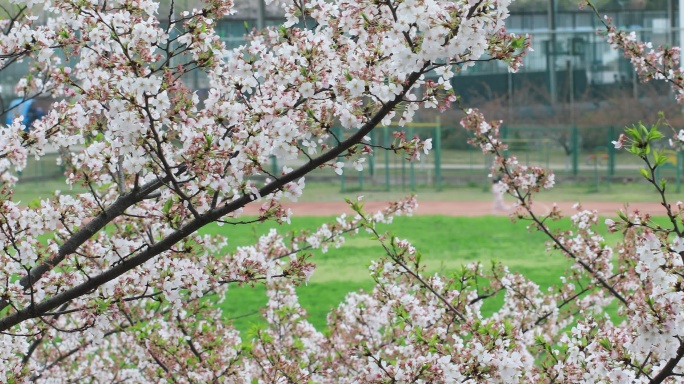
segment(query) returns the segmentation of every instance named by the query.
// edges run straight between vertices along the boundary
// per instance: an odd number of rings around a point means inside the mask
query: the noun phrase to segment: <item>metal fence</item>
[[[543,165],[572,180],[592,180],[597,183],[632,177],[637,166],[632,160],[612,152],[610,143],[622,128],[616,121],[600,122],[582,118],[591,113],[605,115],[601,109],[610,97],[632,98],[652,112],[674,104],[674,99],[665,84],[640,84],[628,61],[609,47],[604,38],[595,34],[598,24],[595,16],[586,12],[561,12],[557,15],[555,32],[549,30],[547,14],[539,13],[513,14],[507,21],[509,31],[531,34],[533,51],[528,53],[519,74],[510,74],[503,64],[495,62],[481,63],[458,76],[454,81],[454,88],[466,102],[493,102],[498,98],[504,101],[494,106],[501,114],[487,117],[504,119],[511,126],[504,134],[514,152],[526,163]],[[443,185],[485,181],[490,161],[466,145],[463,130],[445,118],[442,124],[435,123],[432,117],[423,120],[427,127],[409,127],[410,133],[433,138],[435,147],[432,155],[417,162],[409,162],[399,155],[378,153],[364,172],[356,174],[351,165],[340,181],[342,189],[413,189],[423,186],[438,189]],[[678,23],[666,11],[629,12],[613,12],[616,23],[636,32],[640,39],[658,44],[678,43],[679,30],[670,26]],[[38,163],[32,159],[20,176],[22,181],[62,176],[63,171],[56,163],[57,154],[50,154]],[[229,48],[245,43],[244,36],[255,20],[220,20],[217,30]],[[27,66],[22,65],[3,72],[3,90],[11,90]],[[678,180],[682,162],[679,155],[672,154],[672,160],[663,170],[663,176]],[[195,71],[183,78],[189,87],[196,89],[206,88],[206,75]],[[384,138],[390,128],[381,128],[374,140],[387,144]],[[313,178],[330,178],[331,172],[314,173]],[[278,25],[282,19],[267,19],[265,25]],[[630,118],[632,123],[647,116],[638,114]],[[681,109],[673,112],[681,115]]]

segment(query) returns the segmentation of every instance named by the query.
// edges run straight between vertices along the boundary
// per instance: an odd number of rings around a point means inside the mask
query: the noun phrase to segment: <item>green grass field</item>
[[[540,233],[529,233],[524,222],[512,223],[505,217],[486,217],[468,218],[437,216],[397,217],[394,223],[383,230],[391,230],[397,237],[410,239],[421,253],[430,273],[439,272],[447,275],[463,264],[478,261],[486,265],[492,260],[500,260],[513,271],[521,273],[544,288],[557,283],[569,264],[565,258],[557,253],[550,254],[546,252],[545,237]],[[327,254],[315,253],[313,259],[319,266],[308,284],[297,289],[301,305],[310,313],[310,321],[320,330],[324,329],[328,311],[339,304],[347,293],[361,289],[370,290],[373,283],[366,269],[370,261],[383,255],[382,248],[363,233],[351,238],[341,249],[331,249]],[[263,286],[231,289],[222,306],[226,319],[232,319],[238,329],[245,330],[261,322],[257,310],[267,302]],[[274,226],[269,223],[239,227],[210,227],[204,233],[220,232],[228,236],[231,247],[252,244],[257,236]],[[331,218],[294,217],[291,227],[312,229]],[[566,229],[569,223],[565,222],[559,225]],[[605,233],[605,227],[601,225],[601,231]],[[617,240],[614,236],[611,241]]]

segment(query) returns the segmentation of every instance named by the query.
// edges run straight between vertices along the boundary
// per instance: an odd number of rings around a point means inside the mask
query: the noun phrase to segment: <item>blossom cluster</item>
[[[238,246],[234,251],[226,252],[227,238],[194,235],[184,249],[176,249],[167,257],[144,265],[138,269],[98,288],[97,300],[80,300],[51,313],[41,321],[21,323],[40,333],[38,338],[22,337],[8,337],[5,344],[13,348],[3,351],[4,378],[40,380],[58,377],[87,377],[102,381],[150,382],[155,377],[187,381],[211,381],[223,377],[238,381],[249,381],[256,376],[268,381],[269,375],[280,376],[279,372],[259,372],[268,360],[258,353],[256,346],[248,351],[239,333],[230,324],[221,322],[220,302],[237,299],[230,292],[232,286],[263,284],[269,287],[270,304],[266,308],[266,319],[275,327],[264,332],[303,340],[306,333],[321,335],[309,324],[302,321],[300,326],[289,330],[287,322],[301,323],[291,311],[299,311],[292,286],[308,282],[316,267],[310,260],[315,249],[326,253],[329,246],[339,247],[344,244],[345,235],[356,235],[362,227],[391,222],[394,215],[410,215],[416,207],[415,197],[410,197],[391,204],[366,218],[359,215],[343,215],[313,231],[282,234],[273,229],[261,236],[254,246]],[[209,259],[196,255],[188,257],[188,247],[201,248],[203,253],[222,256]],[[301,361],[297,355],[284,354],[279,345],[274,351],[298,367]],[[154,273],[161,273],[163,280],[151,279]],[[20,353],[30,357],[23,362]],[[261,348],[268,348],[268,337]],[[315,351],[310,344],[306,350]],[[89,364],[76,364],[88,360]]]
[[[646,165],[642,173],[661,195],[671,229],[655,224],[647,214],[621,212],[620,220],[608,222],[609,229],[624,231],[624,241],[613,249],[599,233],[597,214],[577,206],[569,229],[553,227],[562,214],[556,206],[546,217],[536,212],[533,197],[556,183],[550,170],[522,165],[514,156],[506,156],[498,122],[489,122],[475,109],[466,110],[461,124],[472,134],[470,142],[494,157],[491,176],[502,176],[499,186],[518,201],[513,217],[548,235],[550,252],[568,257],[569,270],[549,291],[500,265],[470,264],[448,276],[426,273],[420,251],[400,235],[381,232],[379,224],[417,208],[414,197],[393,204],[384,212],[366,213],[361,200],[349,202],[357,214],[342,217],[311,232],[283,235],[273,229],[252,245],[228,249],[231,238],[197,232],[212,222],[229,227],[270,220],[287,223],[292,214],[281,202],[302,197],[307,173],[321,167],[342,174],[347,158],[359,170],[379,147],[368,140],[375,126],[411,123],[419,107],[444,110],[457,100],[450,80],[485,57],[506,63],[513,72],[519,68],[530,39],[505,32],[508,0],[340,0],[282,1],[287,23],[251,34],[248,42],[229,53],[214,29],[218,19],[235,12],[232,0],[209,0],[201,8],[158,15],[158,4],[149,0],[78,1],[54,0],[41,5],[45,20],[38,22],[36,1],[12,0],[24,5],[13,20],[0,22],[0,70],[23,60],[29,73],[17,83],[15,93],[24,99],[51,94],[56,98],[49,111],[29,128],[17,117],[0,135],[0,245],[0,341],[0,381],[53,382],[60,379],[106,382],[502,382],[682,382],[684,371],[683,205],[670,206],[655,172],[661,160],[649,147],[660,135],[657,129],[635,128],[615,144],[629,144]],[[383,256],[370,263],[369,273],[376,283],[370,292],[352,292],[329,316],[325,333],[311,326],[293,288],[307,283],[315,272],[312,250],[343,246],[345,235],[370,232]],[[13,201],[12,190],[29,155],[40,157],[51,148],[59,148],[68,183],[85,187],[88,193],[55,196],[32,202]],[[248,335],[240,334],[223,317],[218,304],[231,298],[230,286],[266,284],[268,303],[262,313],[267,323]],[[609,28],[609,41],[626,52],[646,77],[681,84],[678,48],[651,51],[628,34]],[[433,142],[398,132],[390,149],[414,161],[430,150]],[[181,79],[195,71],[205,73],[209,88],[205,95],[190,89]],[[242,210],[249,203],[261,207],[256,217],[244,217]],[[619,318],[606,316],[607,305],[617,305]],[[483,309],[486,302],[502,299],[493,310]],[[272,157],[285,166],[272,170]]]
[[[283,2],[288,24],[253,33],[246,44],[228,52],[215,30],[217,20],[234,12],[233,0],[208,0],[202,8],[157,15],[158,4],[149,0],[118,0],[107,2],[51,1],[41,6],[17,0],[28,8],[17,8],[15,20],[4,24],[1,49],[7,57],[27,61],[29,74],[19,81],[16,92],[28,99],[38,95],[51,95],[56,99],[44,116],[26,128],[19,116],[0,136],[0,172],[6,191],[0,213],[3,270],[0,274],[0,308],[4,309],[0,330],[8,331],[28,320],[40,327],[45,315],[65,306],[84,317],[77,326],[95,327],[101,314],[93,308],[114,306],[126,297],[146,296],[139,288],[159,289],[178,308],[182,302],[178,288],[193,285],[192,298],[219,279],[218,271],[207,267],[220,255],[221,240],[203,238],[193,233],[210,223],[239,224],[244,205],[261,204],[259,220],[289,221],[290,212],[282,207],[281,199],[296,200],[303,192],[307,172],[328,166],[342,173],[341,157],[351,158],[358,170],[375,148],[364,141],[374,127],[398,119],[408,124],[420,106],[443,108],[456,99],[449,91],[454,67],[461,71],[487,53],[517,68],[528,41],[506,33],[502,23],[507,14],[507,1],[470,2],[433,0],[405,1],[333,1]],[[70,196],[60,195],[37,202],[14,202],[10,193],[17,179],[14,173],[24,167],[29,154],[39,158],[49,149],[59,148],[68,184],[84,186],[89,192]],[[243,277],[231,275],[234,280],[248,279],[254,273],[272,276],[281,273],[262,263],[262,251],[255,251],[235,260],[236,264],[254,270]],[[394,150],[414,159],[431,148],[430,140],[400,138]],[[206,97],[189,89],[182,79],[194,71],[205,73],[209,86]],[[270,166],[273,156],[286,166],[276,173]],[[345,132],[337,136],[331,127],[340,124]],[[425,80],[434,70],[440,80]],[[34,11],[42,14],[39,26]]]
[[[600,34],[604,35],[613,48],[623,53],[624,57],[630,60],[638,77],[645,82],[653,80],[665,81],[670,84],[676,96],[676,100],[680,103],[684,103],[684,74],[681,63],[681,48],[677,46],[654,46],[652,42],[640,41],[634,31],[628,32],[618,28],[609,16],[599,17],[605,29],[599,30]],[[684,147],[684,130],[672,128],[676,133],[669,140],[671,146],[678,150]],[[633,142],[627,135],[621,134],[618,140],[612,142],[617,149],[622,148],[625,142]],[[599,12],[592,3],[587,3],[598,16]]]
[[[525,215],[527,210],[532,209],[532,198],[535,193],[543,189],[551,189],[555,183],[555,177],[552,171],[541,167],[521,165],[515,156],[506,156],[507,145],[503,141],[500,136],[501,121],[490,122],[476,109],[466,109],[465,114],[460,124],[473,135],[467,140],[471,144],[480,148],[484,154],[494,155],[490,176],[500,178],[501,182],[497,184],[497,188],[514,196],[521,215]]]
[[[517,200],[518,208],[512,217],[531,221],[530,227],[549,235],[549,250],[559,251],[571,260],[571,267],[556,292],[541,296],[551,302],[552,313],[564,308],[582,316],[573,320],[542,315],[544,321],[550,320],[561,327],[531,333],[536,338],[537,358],[546,360],[534,381],[542,382],[551,378],[561,378],[570,382],[607,380],[611,382],[661,382],[667,378],[672,382],[677,382],[684,367],[680,362],[684,352],[681,335],[684,300],[682,293],[684,240],[681,223],[684,212],[680,203],[673,207],[666,199],[667,182],[656,180],[656,168],[664,163],[662,151],[651,149],[655,141],[664,137],[657,123],[649,129],[642,124],[629,128],[615,143],[618,148],[629,143],[629,151],[644,161],[643,176],[660,194],[671,228],[666,228],[653,222],[651,216],[638,213],[619,212],[620,222],[610,219],[605,222],[611,232],[623,231],[625,238],[615,251],[595,229],[599,222],[597,213],[585,210],[578,203],[575,207],[577,213],[571,216],[573,230],[555,230],[549,223],[561,218],[562,214],[556,206],[545,216],[541,216],[534,210],[532,195],[553,186],[554,177],[548,170],[520,165],[515,157],[505,157],[506,146],[500,139],[498,122],[489,122],[475,110],[467,110],[461,124],[473,134],[471,141],[485,152],[494,155],[492,174],[502,176],[499,184]],[[620,317],[612,320],[604,312],[610,303],[617,303]],[[521,329],[533,329],[540,324],[536,320],[533,326],[523,325]],[[573,323],[570,333],[561,331]],[[540,367],[530,367],[532,373]]]

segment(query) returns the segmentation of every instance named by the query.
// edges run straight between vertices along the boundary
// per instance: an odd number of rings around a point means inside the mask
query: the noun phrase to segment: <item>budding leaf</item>
[[[520,36],[519,38],[512,40],[511,47],[511,48],[516,49],[522,49],[524,48],[525,38],[524,36]]]
[[[173,203],[174,202],[170,199],[165,202],[162,212],[165,214],[167,214],[169,213]]]
[[[654,152],[654,156],[656,164],[656,166],[662,165],[668,162],[668,158],[664,150],[659,150],[661,151],[656,151]]]
[[[643,177],[648,180],[649,180],[649,173],[646,169],[642,168],[640,168],[640,172]]]
[[[620,218],[621,219],[626,222],[629,222],[629,220],[627,216],[626,216],[624,212],[620,211],[617,212],[617,213]]]
[[[641,139],[641,135],[638,129],[637,130],[634,126],[630,128],[626,128],[625,131],[626,135],[630,137],[629,138],[635,141],[640,141]]]
[[[655,140],[660,139],[664,137],[664,135],[658,131],[656,126],[653,126],[653,127],[649,133],[648,134],[648,140]]]
[[[607,338],[603,338],[599,340],[599,344],[607,350],[611,350],[612,348],[612,346],[610,340]]]

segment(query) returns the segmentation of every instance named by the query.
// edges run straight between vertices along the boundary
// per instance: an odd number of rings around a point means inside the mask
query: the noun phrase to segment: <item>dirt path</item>
[[[479,201],[473,202],[456,202],[420,201],[416,214],[423,215],[437,215],[464,216],[468,217],[490,215],[492,214],[492,203]],[[297,203],[285,203],[286,207],[292,208],[294,214],[298,216],[331,216],[338,215],[344,212],[348,213],[352,212],[344,202],[301,202]],[[600,215],[606,217],[614,217],[619,209],[624,207],[624,203],[600,202],[582,202],[583,209],[597,210]],[[629,205],[630,212],[636,209],[656,215],[664,215],[666,210],[658,203],[645,203],[633,203]],[[374,212],[385,207],[385,202],[379,201],[369,201],[364,204],[367,211]],[[538,213],[543,214],[550,212],[552,203],[546,202],[536,202],[535,209]],[[559,202],[557,205],[565,215],[573,213],[573,202]],[[245,208],[245,213],[256,214],[259,208],[259,204],[251,204]],[[499,213],[500,216],[506,213]]]

